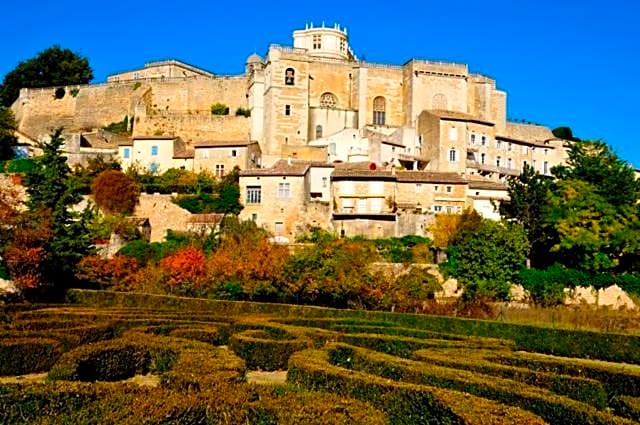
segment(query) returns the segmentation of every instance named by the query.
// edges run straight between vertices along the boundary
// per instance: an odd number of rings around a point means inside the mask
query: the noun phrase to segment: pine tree
[[[67,162],[67,158],[62,155],[61,148],[64,142],[61,127],[52,133],[49,141],[39,146],[43,153],[35,161],[36,165],[34,171],[27,175],[26,184],[29,197],[27,206],[31,212],[40,212],[44,215],[50,215],[53,236],[45,248],[47,253],[44,268],[44,275],[45,283],[52,284],[59,289],[63,289],[72,283],[75,266],[86,255],[92,252],[91,237],[88,227],[93,217],[93,211],[89,205],[81,214],[73,212],[71,207],[81,201],[81,196],[71,176],[71,170]]]

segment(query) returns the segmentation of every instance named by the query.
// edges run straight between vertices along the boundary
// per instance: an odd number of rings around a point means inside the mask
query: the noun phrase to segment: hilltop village
[[[265,56],[249,55],[242,75],[222,76],[176,60],[146,63],[142,68],[109,75],[107,83],[38,89],[22,89],[13,107],[21,143],[28,146],[47,137],[53,128],[64,126],[65,150],[71,164],[84,164],[93,157],[117,158],[125,169],[130,166],[159,173],[174,167],[197,171],[207,170],[220,177],[239,166],[242,210],[239,218],[253,220],[285,242],[315,226],[346,236],[389,237],[411,234],[424,235],[437,213],[458,213],[471,206],[486,218],[499,219],[497,204],[507,198],[505,178],[518,175],[527,163],[544,175],[565,160],[569,141],[556,138],[547,127],[507,121],[506,92],[498,89],[493,78],[469,72],[468,65],[412,59],[400,66],[360,61],[350,46],[346,28],[308,25],[293,32],[293,46],[270,45]],[[124,131],[109,131],[117,123]]]

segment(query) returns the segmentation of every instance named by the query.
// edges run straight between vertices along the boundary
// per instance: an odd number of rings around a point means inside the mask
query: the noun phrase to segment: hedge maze
[[[435,317],[333,310],[309,307],[213,301],[74,290],[71,304],[5,312],[0,338],[0,423],[5,424],[139,424],[626,424],[640,422],[640,351],[636,351],[640,337],[516,326],[502,323]],[[287,370],[286,381],[262,386],[246,379],[253,370],[270,371]]]

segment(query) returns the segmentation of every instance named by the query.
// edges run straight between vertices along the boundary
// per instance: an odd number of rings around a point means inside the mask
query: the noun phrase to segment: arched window
[[[432,108],[435,110],[447,110],[447,99],[445,95],[441,93],[439,93],[434,95],[432,103]]]
[[[287,68],[285,72],[285,85],[295,85],[295,70],[292,68]]]
[[[449,150],[449,162],[456,162],[457,160],[457,152],[454,147]]]
[[[317,125],[315,128],[315,138],[317,139],[322,138],[323,134],[323,128],[321,125]]]
[[[337,100],[336,96],[332,93],[328,92],[326,92],[321,95],[320,100],[320,107],[323,108],[329,108],[334,109],[337,105]]]
[[[380,96],[373,99],[373,125],[385,125],[386,101],[384,97]]]

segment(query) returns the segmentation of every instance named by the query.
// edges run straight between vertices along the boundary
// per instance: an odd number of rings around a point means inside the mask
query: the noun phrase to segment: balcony
[[[518,169],[502,167],[487,164],[483,164],[473,160],[466,160],[466,168],[474,168],[483,173],[497,173],[503,175],[517,176],[520,175],[520,171]]]

